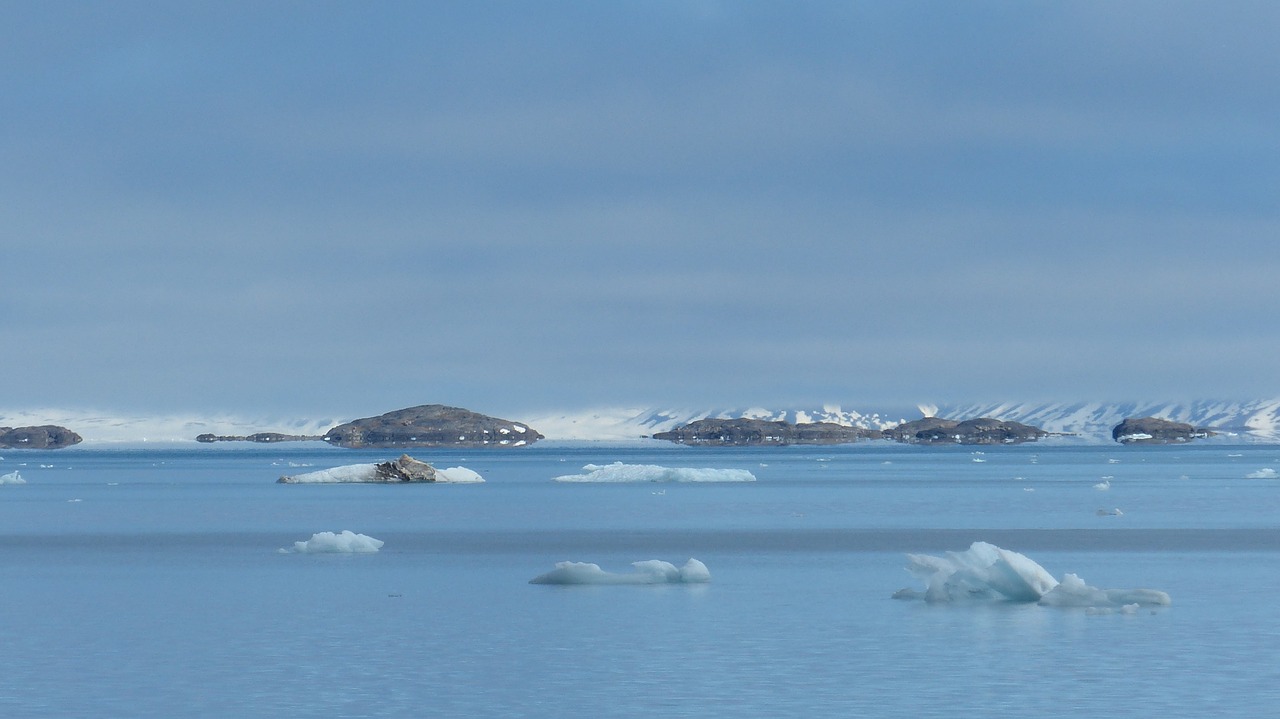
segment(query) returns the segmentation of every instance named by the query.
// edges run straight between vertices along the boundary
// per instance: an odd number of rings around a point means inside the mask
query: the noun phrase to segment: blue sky
[[[0,2],[0,177],[2,405],[169,410],[333,412],[358,416],[434,401],[496,414],[613,405],[790,405],[825,401],[866,409],[920,402],[1244,398],[1280,396],[1280,325],[1274,289],[1280,273],[1279,6],[1266,2],[887,3],[595,2]]]

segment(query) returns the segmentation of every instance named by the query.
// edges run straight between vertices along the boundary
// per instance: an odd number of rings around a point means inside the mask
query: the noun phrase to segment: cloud
[[[108,5],[87,5],[66,19],[30,5],[0,32],[0,90],[13,100],[0,177],[10,273],[0,291],[0,344],[31,378],[7,401],[62,404],[322,408],[361,414],[419,401],[531,407],[701,399],[734,404],[795,399],[1024,399],[1114,393],[1277,394],[1262,360],[1280,347],[1265,308],[1280,258],[1276,248],[1274,98],[1256,91],[1280,79],[1270,40],[1278,15],[1267,3],[1226,7],[1090,4],[1006,8],[792,7],[704,3],[632,7],[389,5],[373,8],[232,4],[185,9],[157,4],[144,20]]]

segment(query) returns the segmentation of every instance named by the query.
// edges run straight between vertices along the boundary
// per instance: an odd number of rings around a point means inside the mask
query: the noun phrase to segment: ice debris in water
[[[6,474],[0,475],[0,485],[7,484],[25,484],[27,480],[23,479],[17,470]]]
[[[1248,474],[1247,473],[1246,478],[1255,479],[1272,479],[1277,478],[1277,471],[1273,468],[1263,468],[1259,470]]]
[[[566,561],[557,563],[552,571],[540,575],[530,580],[531,584],[582,585],[630,585],[706,583],[710,581],[710,573],[705,564],[691,557],[683,566],[678,568],[672,563],[660,560],[648,560],[631,563],[635,571],[628,573],[615,573],[602,570],[598,564]]]
[[[990,601],[1036,602],[1043,606],[1076,607],[1102,609],[1123,609],[1129,605],[1168,605],[1172,602],[1167,592],[1151,589],[1101,589],[1088,585],[1076,574],[1067,574],[1061,583],[1036,562],[1021,554],[984,542],[975,542],[965,552],[948,552],[941,557],[908,553],[908,571],[926,583],[926,590],[903,589],[892,595],[898,599],[922,599],[929,602]]]
[[[750,471],[742,469],[690,468],[672,468],[655,465],[637,465],[615,462],[608,465],[589,464],[584,466],[585,474],[557,476],[553,480],[559,482],[734,482],[755,481],[756,477]]]
[[[376,552],[383,546],[384,542],[366,535],[355,533],[348,529],[336,534],[328,531],[315,533],[308,541],[296,541],[291,549],[285,548],[280,549],[280,553],[369,553]]]

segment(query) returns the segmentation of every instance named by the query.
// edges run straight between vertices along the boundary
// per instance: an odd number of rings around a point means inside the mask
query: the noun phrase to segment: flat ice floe
[[[557,563],[553,570],[533,578],[529,583],[534,584],[579,585],[641,585],[664,584],[697,584],[710,582],[710,574],[705,564],[691,557],[682,567],[677,568],[674,564],[661,560],[646,560],[632,563],[634,571],[627,573],[613,573],[602,570],[598,564],[566,561]]]
[[[741,469],[693,468],[672,468],[655,465],[638,465],[615,462],[608,465],[587,464],[583,468],[586,474],[556,476],[553,481],[562,482],[604,483],[611,482],[745,482],[756,481],[756,477],[749,471]]]
[[[9,484],[25,484],[26,480],[22,478],[19,472],[15,470],[12,472],[0,475],[0,485]]]
[[[339,533],[325,531],[316,533],[308,540],[295,542],[292,548],[281,548],[280,553],[371,553],[376,552],[383,546],[384,542],[366,535],[355,533],[349,530],[344,530]]]
[[[1134,606],[1160,606],[1172,604],[1169,595],[1162,591],[1151,589],[1101,589],[1088,585],[1076,574],[1066,574],[1061,583],[1041,566],[1024,555],[984,542],[975,542],[965,552],[949,552],[943,557],[909,554],[907,570],[926,584],[925,590],[903,589],[892,595],[899,599],[922,599],[929,602],[990,601],[1033,602],[1048,606],[1130,610]]]

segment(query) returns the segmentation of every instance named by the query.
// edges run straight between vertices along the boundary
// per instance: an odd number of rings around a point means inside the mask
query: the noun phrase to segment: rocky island
[[[332,445],[348,448],[457,447],[475,448],[482,447],[512,447],[525,446],[543,438],[541,434],[524,424],[479,414],[465,409],[433,404],[412,407],[387,413],[376,417],[360,419],[337,426],[327,432],[322,439]]]
[[[879,431],[825,422],[792,424],[784,421],[773,421],[754,419],[723,419],[710,418],[695,421],[669,431],[652,434],[654,439],[665,440],[682,444],[706,446],[797,445],[823,445],[851,443],[861,440],[881,437]]]
[[[953,444],[976,445],[1010,444],[1035,441],[1050,434],[1039,428],[1012,421],[1006,421],[985,417],[959,421],[934,417],[926,417],[919,420],[904,423],[883,433],[885,437],[901,442],[915,444]]]
[[[1111,438],[1122,444],[1159,444],[1189,442],[1194,439],[1207,437],[1215,434],[1212,430],[1196,427],[1190,424],[1152,417],[1127,418],[1113,428]]]
[[[211,433],[201,434],[196,437],[196,441],[206,443],[233,441],[245,441],[263,443],[270,443],[292,441],[318,441],[324,438],[320,436],[308,435],[292,435],[274,432],[261,432],[248,435],[216,435]]]
[[[82,439],[80,435],[64,427],[51,425],[12,428],[6,427],[0,427],[0,448],[41,449],[60,449],[80,443]]]

